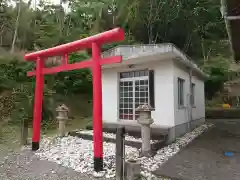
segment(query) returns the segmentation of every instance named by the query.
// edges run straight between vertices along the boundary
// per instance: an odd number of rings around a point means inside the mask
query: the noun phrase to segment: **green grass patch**
[[[67,132],[77,129],[84,129],[89,122],[90,120],[87,118],[73,118],[75,119],[68,120],[66,124],[66,130]],[[52,125],[52,126],[42,130],[42,132],[44,135],[51,136],[56,135],[58,132],[58,124],[56,124]]]
[[[2,131],[2,135],[0,141],[0,157],[4,157],[5,156],[11,151],[17,151],[19,150],[21,146],[20,145],[21,130],[18,126],[8,125],[6,124],[1,127]]]
[[[2,136],[0,139],[0,159],[8,154],[8,152],[13,151],[19,151],[21,147],[20,143],[21,133],[21,127],[14,125],[10,124],[6,124],[2,126]],[[86,127],[90,120],[89,118],[77,118],[69,120],[68,119],[66,126],[66,131],[68,132],[77,129],[82,129]],[[52,125],[44,129],[43,127],[42,130],[42,135],[53,136],[57,134],[58,132],[58,124],[53,125],[52,123]],[[29,138],[31,138],[32,134],[32,130],[33,129],[29,128],[28,135]]]

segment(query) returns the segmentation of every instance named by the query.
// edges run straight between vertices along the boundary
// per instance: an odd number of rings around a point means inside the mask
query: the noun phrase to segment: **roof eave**
[[[201,76],[201,77],[205,79],[207,77],[201,69],[197,67],[197,66],[189,56],[188,56],[173,44],[171,43],[163,43],[165,44],[161,44],[164,50],[164,52],[159,53],[159,52],[155,54],[159,54],[160,57],[161,53],[172,53],[176,59],[182,59],[179,62],[186,66],[190,68],[195,72]],[[121,48],[121,46],[118,46],[102,53],[103,56],[106,56],[108,52],[110,55],[114,55],[110,52],[115,52],[119,49],[116,48]],[[130,60],[133,58],[132,57],[124,59],[124,61],[126,60]],[[129,46],[129,47],[133,48],[133,45]],[[144,46],[150,46],[148,45],[141,45]],[[123,47],[128,47],[128,45],[127,45]],[[156,48],[158,45],[159,44],[156,44]],[[154,55],[152,54],[148,54],[150,55]],[[144,55],[147,57],[148,55]],[[115,55],[117,54],[113,54]],[[136,56],[135,58],[137,58]]]

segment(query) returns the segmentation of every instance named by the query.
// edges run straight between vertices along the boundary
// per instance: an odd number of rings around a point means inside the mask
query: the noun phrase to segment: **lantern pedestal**
[[[138,119],[137,120],[138,122],[141,126],[141,132],[142,144],[141,155],[144,156],[148,156],[146,157],[152,156],[151,147],[151,130],[150,126],[154,121],[151,117],[151,111],[155,110],[149,105],[147,104],[143,104],[145,105],[141,105],[135,110],[140,112],[140,115]]]

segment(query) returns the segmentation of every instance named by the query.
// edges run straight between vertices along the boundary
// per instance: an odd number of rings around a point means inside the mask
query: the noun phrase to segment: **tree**
[[[229,62],[225,59],[221,57],[215,57],[217,58],[212,58],[212,59],[207,62],[209,63],[204,63],[204,67],[203,65],[204,72],[208,75],[208,78],[205,83],[205,92],[207,99],[211,100],[215,94],[216,92],[220,92],[222,89],[225,81],[227,81],[228,76]]]
[[[18,7],[17,16],[15,24],[15,28],[13,37],[11,49],[11,53],[15,52],[14,51],[15,45],[17,38],[18,34],[19,22],[20,18],[21,8],[22,3],[21,0],[19,0]]]

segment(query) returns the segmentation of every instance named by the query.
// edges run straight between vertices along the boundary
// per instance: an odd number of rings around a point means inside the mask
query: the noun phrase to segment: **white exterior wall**
[[[195,106],[192,110],[192,116],[193,120],[197,120],[203,118],[205,118],[205,94],[204,81],[195,76],[192,77],[192,82],[195,83]]]
[[[144,64],[134,65],[134,68],[129,68],[123,67],[119,68],[103,69],[102,78],[102,83],[103,105],[103,121],[109,123],[116,123],[118,120],[118,99],[119,93],[118,86],[119,81],[118,76],[119,72],[128,71],[132,71],[140,69],[146,69],[146,68],[154,70],[155,75],[154,79],[155,95],[155,111],[152,112],[152,116],[154,120],[154,124],[158,126],[163,126],[170,127],[174,126],[174,99],[173,92],[174,94],[173,76],[174,72],[173,70],[174,66],[172,60],[167,60],[165,61],[158,61],[150,63]],[[136,121],[129,120],[125,123],[136,123]]]
[[[190,79],[188,71],[186,67],[174,63],[174,97],[175,121],[175,125],[179,125],[185,123],[187,123],[189,118],[188,114],[189,112],[187,108],[188,106],[189,108],[189,101],[190,95],[189,97],[190,91]],[[205,104],[204,85],[204,81],[197,77],[193,75],[192,77],[192,81],[195,85],[195,107],[192,108],[192,120],[198,120],[202,118],[205,118]],[[184,108],[179,109],[178,104],[178,84],[177,82],[178,78],[184,79],[185,80],[184,87]]]

